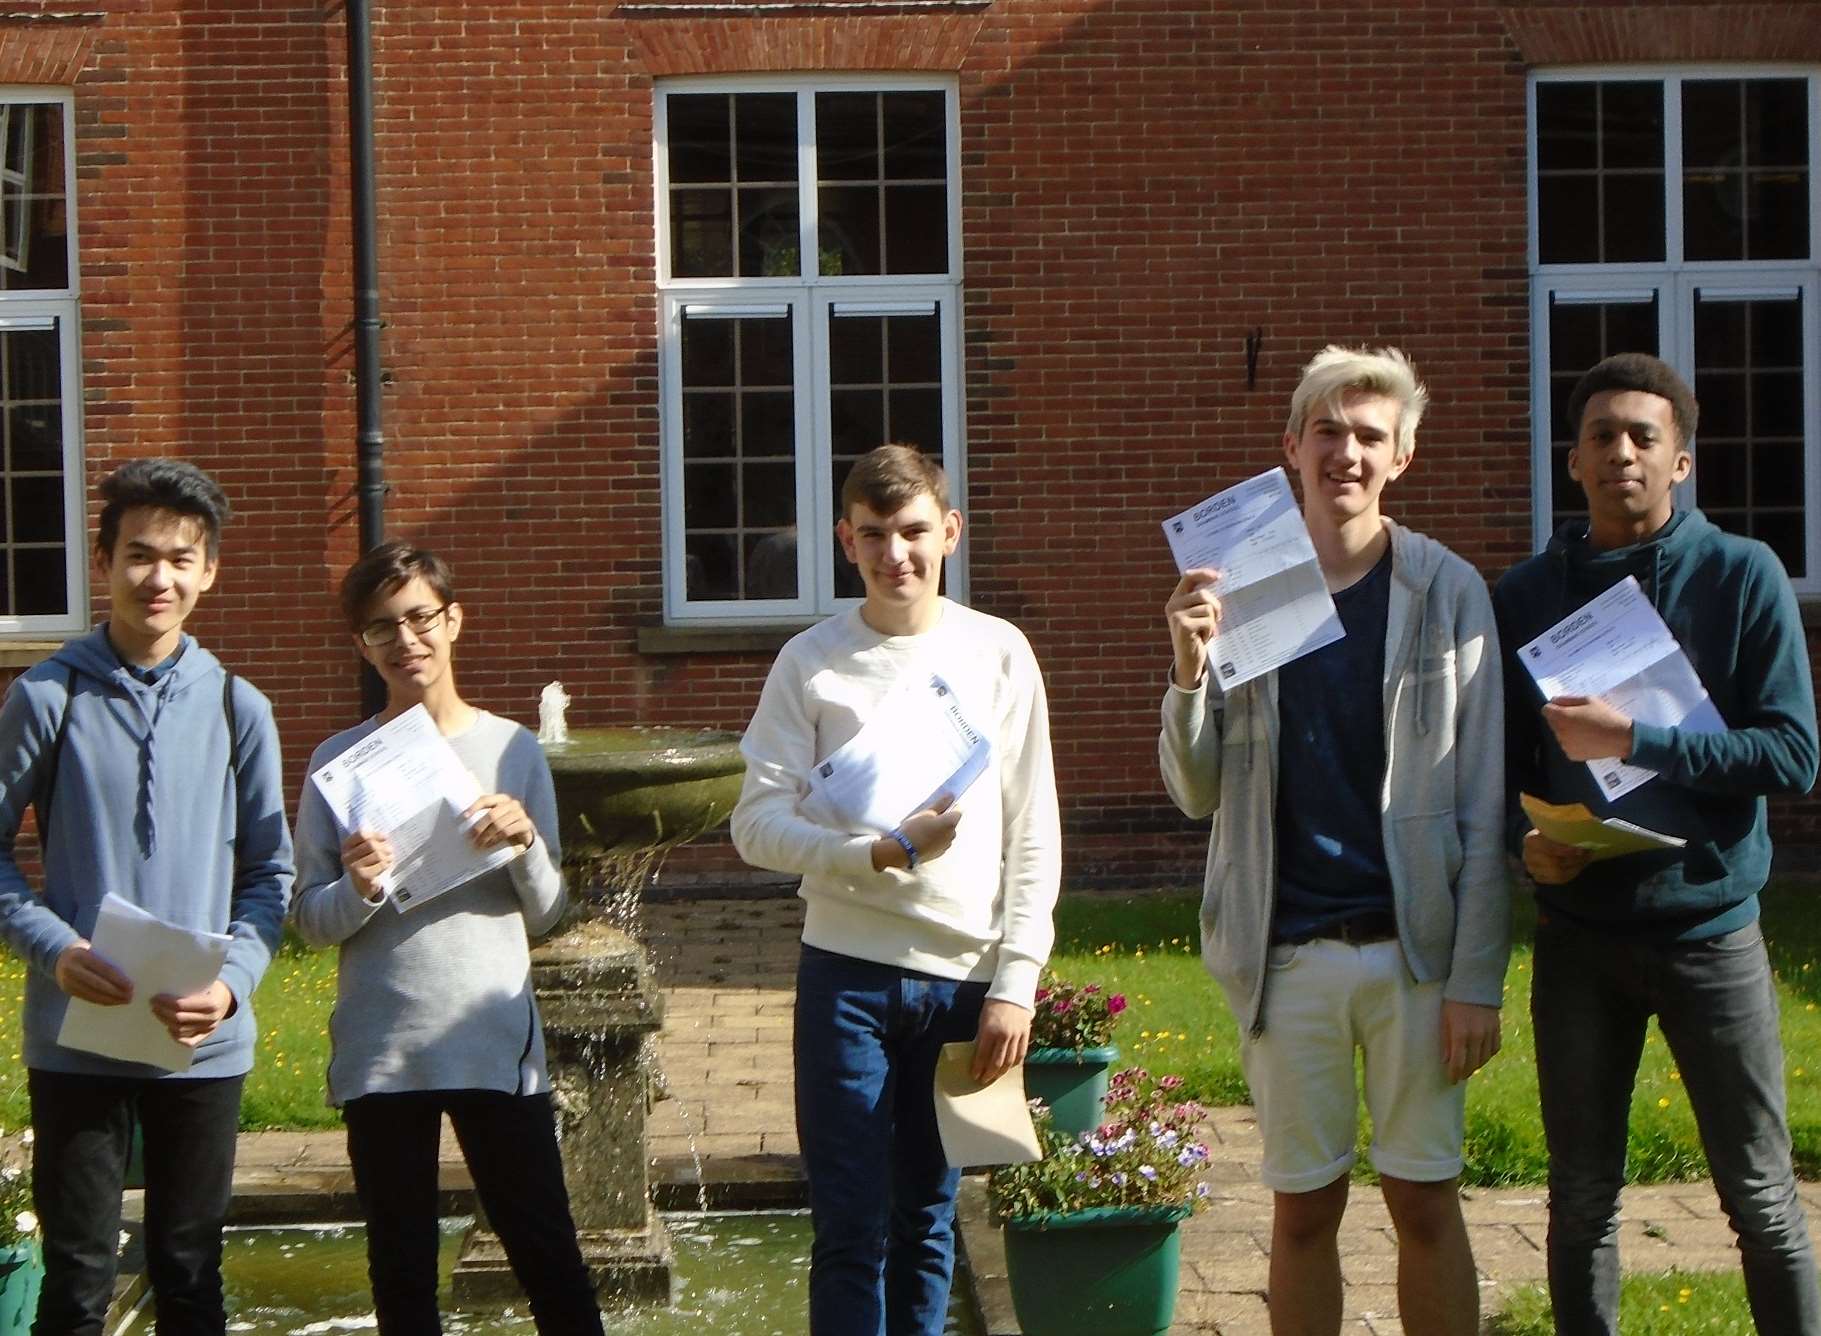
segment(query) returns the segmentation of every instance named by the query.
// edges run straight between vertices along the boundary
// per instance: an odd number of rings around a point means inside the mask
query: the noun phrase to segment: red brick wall
[[[1526,60],[1821,57],[1816,4],[1669,7],[1271,0],[1008,0],[950,11],[793,9],[711,17],[574,2],[481,5],[429,0],[375,6],[390,531],[453,553],[470,618],[461,656],[463,686],[476,701],[529,721],[542,683],[564,679],[580,722],[741,726],[770,654],[640,655],[636,633],[661,613],[651,92],[657,74],[805,68],[955,69],[961,90],[968,474],[975,602],[1024,625],[1045,663],[1075,872],[1192,877],[1205,836],[1169,810],[1154,770],[1155,711],[1166,650],[1159,609],[1174,578],[1157,519],[1272,462],[1296,368],[1324,341],[1396,341],[1415,356],[1435,395],[1414,468],[1392,491],[1391,509],[1494,572],[1526,553],[1529,518],[1524,76]],[[338,8],[224,0],[86,0],[84,22],[0,22],[0,76],[76,80],[90,478],[136,453],[178,452],[219,473],[240,510],[197,632],[277,701],[294,792],[311,745],[358,713],[354,660],[333,616],[332,585],[355,548],[344,35]],[[1821,804],[1783,806],[1786,833],[1821,834]],[[677,862],[691,876],[733,866],[724,846]],[[1256,387],[1246,382],[1245,338],[1263,331]]]

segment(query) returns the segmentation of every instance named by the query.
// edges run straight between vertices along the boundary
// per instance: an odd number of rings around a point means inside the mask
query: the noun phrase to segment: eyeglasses
[[[358,632],[359,639],[370,648],[393,643],[398,638],[400,627],[407,626],[419,637],[435,629],[443,620],[448,604],[431,608],[415,609],[398,618],[374,620],[361,627]]]

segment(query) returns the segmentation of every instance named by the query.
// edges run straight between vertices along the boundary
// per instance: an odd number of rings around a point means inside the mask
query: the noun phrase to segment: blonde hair
[[[1400,404],[1396,432],[1396,458],[1403,459],[1414,450],[1416,431],[1428,404],[1428,394],[1406,354],[1389,345],[1376,350],[1327,345],[1306,366],[1291,401],[1286,431],[1299,438],[1312,408],[1337,408],[1346,392],[1352,390],[1392,398]]]

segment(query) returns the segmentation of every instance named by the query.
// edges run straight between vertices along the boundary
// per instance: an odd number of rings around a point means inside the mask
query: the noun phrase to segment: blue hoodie
[[[291,839],[284,815],[279,745],[269,700],[243,679],[234,679],[234,702],[240,754],[237,784],[229,776],[230,745],[223,701],[224,670],[216,658],[185,634],[175,663],[150,686],[127,669],[112,648],[104,625],[14,680],[0,709],[0,938],[29,964],[24,1000],[23,1055],[27,1067],[57,1072],[132,1077],[232,1077],[251,1069],[256,1030],[250,998],[279,943],[294,873]],[[233,936],[221,977],[238,1005],[199,1048],[188,1072],[173,1073],[63,1048],[56,1041],[68,1000],[54,980],[54,963],[65,947],[92,933],[101,901],[109,891],[172,924]],[[43,856],[44,893],[35,894],[16,864],[14,849],[21,818],[34,799],[65,709],[69,714]],[[77,672],[74,697],[66,689],[72,667]]]
[[[1542,553],[1510,570],[1495,586],[1494,603],[1506,656],[1508,803],[1526,791],[1553,803],[1583,802],[1598,816],[1614,816],[1687,840],[1687,848],[1633,854],[1588,864],[1579,876],[1561,886],[1537,886],[1538,900],[1563,916],[1624,934],[1661,940],[1699,940],[1744,926],[1758,917],[1757,894],[1769,874],[1771,846],[1766,823],[1766,794],[1805,794],[1816,780],[1817,725],[1807,646],[1793,589],[1775,554],[1763,543],[1725,533],[1693,510],[1675,513],[1652,537],[1623,548],[1599,551],[1586,541],[1587,520],[1566,522]],[[1540,716],[1541,692],[1514,656],[1520,647],[1628,575],[1634,575],[1686,653],[1728,728],[1719,734],[1635,724],[1631,760],[1659,776],[1616,802],[1606,803],[1585,764],[1569,762]],[[1514,810],[1511,831],[1515,850],[1530,823]]]

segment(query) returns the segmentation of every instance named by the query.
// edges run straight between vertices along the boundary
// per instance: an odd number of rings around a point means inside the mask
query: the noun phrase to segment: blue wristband
[[[907,856],[907,870],[913,870],[917,867],[919,860],[917,849],[901,829],[894,829],[888,833],[904,850]]]

